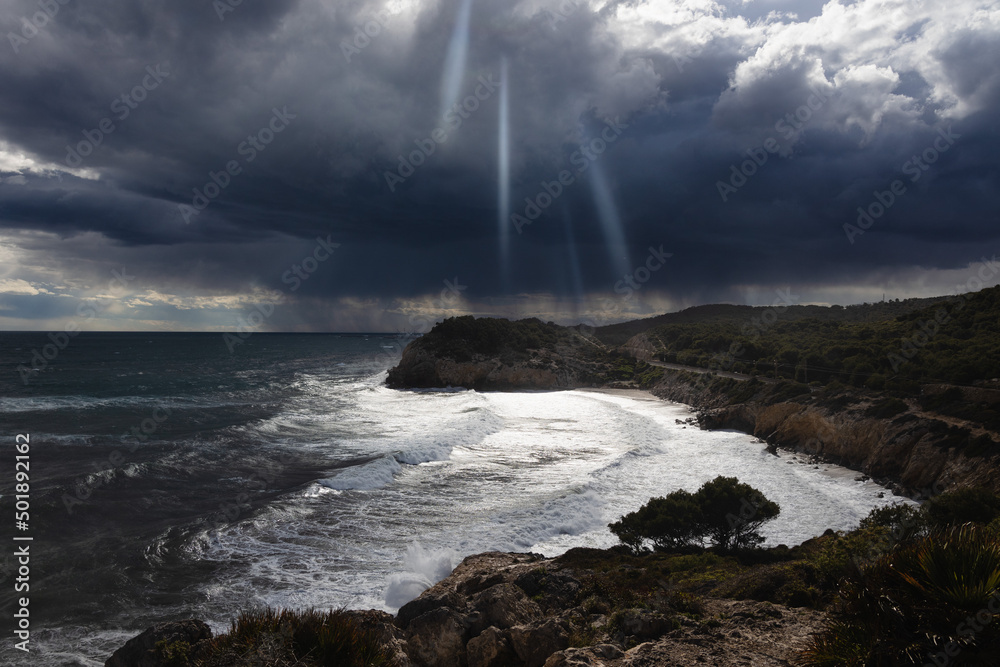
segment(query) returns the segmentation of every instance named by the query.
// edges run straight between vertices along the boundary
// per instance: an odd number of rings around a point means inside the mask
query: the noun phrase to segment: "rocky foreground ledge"
[[[790,664],[827,618],[824,611],[769,602],[693,595],[677,588],[678,577],[716,591],[718,583],[709,572],[713,565],[731,566],[703,555],[704,563],[695,566],[672,557],[639,559],[610,550],[576,549],[551,560],[535,554],[487,553],[467,557],[452,574],[403,607],[395,617],[380,611],[351,612],[363,627],[375,630],[394,655],[393,663],[399,667],[551,667],[588,666],[629,667],[696,664],[773,666]],[[157,625],[130,641],[106,662],[106,667],[165,667],[171,664],[156,647],[179,641],[191,642],[197,656],[197,644],[210,638],[210,629],[198,620]],[[690,569],[672,578],[671,568]],[[741,581],[722,585],[737,591]]]

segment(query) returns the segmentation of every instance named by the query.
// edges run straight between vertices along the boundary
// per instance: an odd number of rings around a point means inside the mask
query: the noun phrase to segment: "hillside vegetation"
[[[710,304],[691,307],[680,311],[596,328],[594,332],[595,336],[608,345],[615,346],[621,345],[634,335],[665,325],[714,323],[725,322],[744,324],[760,319],[765,312],[772,309],[780,310],[782,320],[787,321],[806,319],[842,322],[871,322],[894,318],[947,301],[947,296],[858,304],[847,306],[789,305],[776,298],[776,306],[753,306],[726,304]],[[798,297],[786,293],[785,300],[794,302]]]
[[[655,318],[660,322],[641,331],[651,347],[653,357],[661,361],[731,371],[826,384],[833,381],[857,387],[915,392],[922,383],[972,384],[1000,377],[1000,286],[973,293],[938,299],[927,299],[843,307],[796,306],[769,308],[726,306],[705,306]],[[608,343],[621,338],[623,332],[640,330],[639,321],[596,330],[595,335]]]
[[[458,361],[468,361],[477,355],[497,355],[501,353],[510,353],[527,356],[529,350],[553,350],[560,345],[572,346],[579,337],[571,329],[551,323],[545,323],[536,318],[514,321],[492,318],[475,319],[472,315],[445,319],[420,339],[420,343],[427,351]]]

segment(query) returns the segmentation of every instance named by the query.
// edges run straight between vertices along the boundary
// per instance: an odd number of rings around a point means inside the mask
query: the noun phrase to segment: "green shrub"
[[[908,405],[903,401],[897,398],[885,398],[875,403],[866,410],[866,416],[874,418],[890,418],[908,410]]]
[[[977,487],[972,487],[946,492],[930,500],[924,507],[927,518],[932,526],[940,528],[967,523],[988,524],[1000,515],[1000,498],[988,489]]]
[[[771,395],[771,401],[776,402],[790,401],[795,398],[812,394],[808,385],[792,382],[784,381],[773,385],[773,389]]]
[[[928,526],[927,518],[919,506],[901,503],[893,504],[873,509],[860,523],[860,529],[883,529],[887,537],[896,543],[904,541],[925,532]]]
[[[700,487],[694,494],[681,489],[662,497],[653,498],[637,511],[624,516],[618,521],[609,525],[610,530],[626,545],[636,552],[643,550],[647,541],[651,542],[655,550],[674,550],[694,546],[703,546],[707,540],[722,551],[729,551],[757,547],[763,540],[758,528],[780,514],[780,507],[751,486],[739,482],[737,478],[720,476]]]
[[[758,565],[743,572],[720,585],[713,593],[723,597],[764,601],[801,607],[817,607],[821,605],[823,595],[816,584],[815,570],[807,563],[799,561],[796,562]]]
[[[639,362],[637,365],[635,379],[640,388],[647,389],[657,384],[663,378],[664,374],[663,368],[649,365]]]
[[[654,549],[663,551],[683,548],[692,544],[698,539],[700,531],[701,512],[693,494],[681,489],[662,497],[652,498],[638,510],[623,516],[616,522],[609,525],[611,532],[615,534],[623,544],[638,552],[642,550],[646,541],[652,542]]]
[[[190,658],[192,647],[190,643],[185,641],[177,641],[169,643],[165,640],[156,643],[155,647],[162,660],[162,664],[166,667],[187,667],[190,663]]]
[[[969,524],[944,531],[940,531],[899,546],[871,564],[861,568],[841,586],[842,601],[829,626],[811,641],[803,655],[803,664],[811,666],[852,665],[919,665],[935,662],[935,657],[948,658],[948,664],[988,664],[1000,651],[1000,624],[995,623],[1000,595],[1000,543],[989,529]]]

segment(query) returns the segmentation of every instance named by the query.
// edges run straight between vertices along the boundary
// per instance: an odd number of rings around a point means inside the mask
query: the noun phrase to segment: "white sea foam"
[[[310,425],[309,446],[337,461],[350,456],[374,457],[366,463],[337,470],[285,500],[286,511],[273,506],[250,522],[235,525],[205,547],[204,557],[226,563],[228,570],[211,595],[239,594],[256,603],[290,606],[337,606],[397,608],[446,575],[466,555],[496,549],[557,554],[576,546],[608,547],[616,542],[606,525],[658,495],[680,488],[693,489],[718,475],[737,476],[782,505],[782,515],[764,529],[769,544],[796,544],[829,528],[851,529],[871,508],[893,502],[892,497],[878,498],[881,487],[829,472],[767,453],[760,442],[745,434],[684,428],[675,421],[691,415],[686,406],[578,390],[558,393],[394,392],[368,380],[351,389],[312,382],[308,394],[277,418]],[[327,392],[335,392],[342,407],[334,419],[319,409]],[[295,443],[300,434],[282,442]]]

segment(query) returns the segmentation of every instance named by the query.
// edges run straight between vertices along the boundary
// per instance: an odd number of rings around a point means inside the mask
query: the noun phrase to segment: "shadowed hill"
[[[709,304],[688,308],[677,312],[600,327],[594,330],[594,335],[605,344],[615,346],[621,345],[637,334],[666,325],[732,322],[744,323],[763,316],[772,306],[754,306],[723,304]],[[839,322],[869,322],[898,317],[946,301],[949,297],[916,298],[846,306],[790,305],[777,296],[775,300],[777,307],[782,308],[782,320],[787,321],[806,319]],[[788,294],[787,301],[794,302],[794,296]]]
[[[817,381],[822,384],[836,380],[853,386],[914,392],[924,383],[972,384],[1000,377],[1000,286],[971,293],[931,299],[841,307],[794,306],[785,308],[710,307],[706,310],[691,309],[662,317],[673,321],[648,328],[639,334],[647,358],[673,363],[753,374],[759,372],[804,382]],[[616,337],[599,330],[596,335],[606,342]]]

